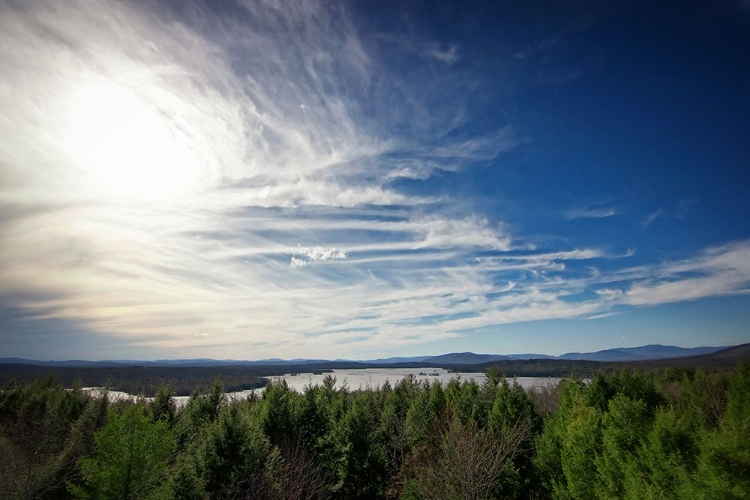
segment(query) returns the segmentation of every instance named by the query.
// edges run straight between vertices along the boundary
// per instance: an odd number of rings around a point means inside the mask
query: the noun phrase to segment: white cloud
[[[490,227],[487,220],[474,217],[469,217],[462,220],[435,218],[417,221],[417,229],[425,236],[417,243],[416,248],[427,247],[448,248],[470,246],[484,248],[490,250],[508,250],[511,246],[511,238],[496,228]]]
[[[347,252],[343,250],[335,248],[314,247],[314,248],[299,249],[295,254],[303,257],[302,258],[293,256],[291,259],[291,267],[300,268],[305,266],[314,261],[324,261],[340,259],[347,259]]]
[[[605,300],[612,301],[620,299],[624,296],[624,292],[619,289],[613,289],[602,288],[594,291]]]
[[[365,271],[352,264],[325,278],[312,268],[303,278],[284,276],[276,255],[293,253],[288,266],[303,267],[314,261],[346,260],[346,250],[310,244],[302,254],[289,243],[301,235],[313,242],[340,223],[338,244],[375,253],[433,249],[454,246],[504,248],[509,238],[484,223],[441,215],[438,208],[428,221],[408,209],[438,202],[439,198],[402,193],[383,183],[398,177],[428,178],[435,170],[455,170],[474,160],[491,158],[514,147],[510,129],[431,150],[432,127],[426,122],[398,139],[362,106],[388,111],[388,107],[370,100],[367,84],[376,65],[343,11],[334,14],[323,3],[246,3],[248,19],[238,20],[196,10],[194,18],[177,17],[165,5],[155,12],[138,11],[135,5],[107,2],[57,4],[43,1],[21,9],[5,4],[0,22],[4,98],[0,122],[7,168],[3,168],[0,198],[13,216],[3,220],[0,293],[10,303],[41,317],[73,320],[134,344],[177,348],[185,337],[207,337],[218,347],[270,334],[283,343],[338,318],[356,318],[371,293]],[[263,219],[242,216],[252,207],[289,208],[301,217],[319,208],[331,210],[315,220],[293,219],[269,211]],[[354,217],[368,206],[406,209],[396,224]],[[381,241],[364,242],[343,234],[349,229],[397,236],[391,247]],[[353,288],[352,299],[327,302],[343,281]],[[391,276],[379,282],[386,298],[395,279],[407,284],[412,278]],[[149,156],[156,136],[166,146],[153,163]],[[399,85],[398,75],[380,75],[385,85]],[[397,322],[400,304],[381,315]],[[118,126],[119,134],[94,136]],[[143,158],[148,160],[140,171],[131,168]],[[419,173],[407,173],[405,165],[418,166]]]
[[[616,304],[640,305],[739,292],[747,285],[748,243],[713,249],[687,262],[626,269],[608,253],[590,248],[539,250],[520,245],[510,227],[457,200],[434,194],[420,183],[441,171],[459,174],[474,163],[490,161],[522,143],[512,125],[466,137],[454,132],[461,111],[433,109],[454,83],[432,75],[416,85],[389,71],[372,40],[363,40],[341,5],[318,2],[245,2],[246,11],[232,17],[201,10],[176,14],[165,4],[154,4],[152,11],[131,2],[45,2],[0,5],[0,206],[0,300],[36,319],[67,320],[133,349],[178,356],[256,358],[279,355],[325,356],[330,343],[345,342],[342,353],[458,337],[463,330],[521,321],[602,315]],[[575,269],[588,259],[610,258],[611,269],[592,274]],[[623,289],[621,294],[576,300],[576,295],[592,288]],[[575,216],[613,216],[613,208],[582,208]],[[432,55],[449,63],[458,61],[459,49],[453,46]],[[402,190],[398,178],[420,187]],[[99,132],[119,129],[121,140]]]
[[[347,255],[346,251],[335,248],[313,247],[315,248],[301,250],[299,254],[305,256],[309,259],[323,261],[337,259],[345,259]]]
[[[646,216],[640,224],[644,227],[648,227],[652,224],[658,219],[665,215],[665,211],[662,209],[658,209]]]
[[[458,61],[460,57],[458,53],[458,47],[455,45],[451,45],[448,49],[444,50],[440,50],[438,47],[434,47],[427,52],[429,56],[445,63],[449,64],[453,64]]]
[[[291,257],[290,265],[294,268],[300,268],[306,266],[309,262],[303,259],[296,257]]]
[[[653,276],[633,285],[627,289],[623,302],[630,305],[651,306],[717,296],[740,294],[746,294],[750,285],[750,241],[744,241],[707,249],[704,253],[694,258],[681,262],[669,263],[658,267]]]
[[[607,313],[597,314],[584,318],[587,320],[593,320],[602,319],[614,316],[618,314],[619,313],[614,312],[611,312]],[[622,337],[625,338],[625,336]]]
[[[569,209],[566,213],[566,218],[570,219],[593,218],[605,218],[614,216],[618,214],[617,210],[612,207],[578,207]]]

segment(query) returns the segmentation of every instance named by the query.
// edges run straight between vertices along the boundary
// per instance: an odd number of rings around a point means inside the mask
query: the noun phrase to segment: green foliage
[[[700,454],[694,487],[698,494],[696,498],[722,498],[733,499],[750,498],[750,397],[750,365],[742,365],[737,370],[731,380],[727,393],[726,414],[718,430],[704,432],[701,444]]]
[[[442,422],[446,406],[445,395],[441,385],[436,382],[429,386],[423,386],[415,393],[410,402],[405,416],[404,427],[407,449],[414,451],[429,443],[438,424]]]
[[[410,449],[407,433],[407,415],[411,402],[421,395],[427,393],[429,386],[419,384],[414,376],[410,375],[401,380],[392,391],[385,393],[382,412],[380,418],[380,424],[378,430],[385,443],[385,448],[390,466],[388,471],[393,474],[401,467],[406,456]]]
[[[197,438],[200,434],[203,428],[216,420],[220,411],[226,400],[221,381],[217,379],[214,382],[209,392],[202,394],[195,390],[184,408],[176,419],[178,423],[177,435],[178,443],[183,444]]]
[[[371,392],[363,392],[358,395],[336,426],[334,432],[335,449],[337,461],[336,482],[333,489],[337,494],[337,498],[356,499],[375,499],[383,497],[385,489],[386,451],[378,436],[378,412]]]
[[[600,496],[604,498],[622,498],[624,494],[624,486],[626,475],[635,454],[649,426],[649,418],[646,403],[640,400],[634,400],[622,393],[618,393],[608,402],[608,410],[602,417],[602,440],[601,449],[595,460],[601,485]]]
[[[549,416],[543,423],[543,431],[536,439],[536,455],[533,460],[533,466],[543,491],[557,498],[567,498],[567,482],[561,459],[563,453],[564,439],[566,435],[568,422],[575,407],[584,403],[585,384],[578,378],[574,377],[560,382],[559,408],[557,412]]]
[[[204,480],[199,474],[199,456],[195,446],[191,446],[179,454],[170,472],[169,483],[169,487],[172,493],[172,498],[183,500],[206,500],[208,496],[205,489]]]
[[[466,424],[470,422],[477,423],[480,428],[483,428],[486,423],[488,408],[488,402],[480,394],[480,386],[473,380],[461,382],[457,379],[453,379],[448,384],[445,391],[446,402],[448,406],[461,423]]]
[[[51,376],[38,379],[32,384],[13,385],[0,392],[0,498],[49,498],[64,494],[66,481],[74,479],[78,473],[75,450],[85,451],[86,447],[79,430],[94,403],[77,386],[68,391]]]
[[[278,449],[272,447],[258,422],[250,418],[247,411],[239,404],[233,404],[222,409],[217,420],[208,426],[203,442],[198,451],[197,474],[208,497],[214,499],[271,498],[274,490],[273,473],[279,462]]]
[[[329,499],[598,498],[615,499],[750,498],[750,366],[740,366],[733,375],[671,368],[658,376],[627,370],[597,375],[589,382],[573,376],[554,387],[530,392],[493,370],[482,385],[455,379],[445,386],[418,382],[413,377],[375,389],[351,391],[331,377],[299,394],[281,382],[270,383],[262,395],[240,400],[228,399],[218,379],[206,393],[196,392],[181,409],[176,406],[172,387],[162,386],[151,401],[109,401],[106,395],[95,399],[76,386],[69,390],[49,377],[28,384],[11,384],[0,392],[0,498],[56,498],[295,499],[320,500]]]
[[[66,457],[65,459],[69,466],[69,472],[65,477],[66,481],[78,484],[82,482],[81,472],[76,462],[82,457],[92,455],[95,451],[95,433],[106,424],[110,406],[108,396],[105,394],[95,399],[90,401],[81,417],[72,424],[71,432],[65,452]]]
[[[745,364],[740,366],[736,371],[735,375],[732,379],[727,394],[727,398],[726,417],[724,426],[726,431],[747,442],[746,438],[750,438],[750,364]]]
[[[633,371],[633,370],[624,369],[607,375],[601,374],[597,375],[591,383],[588,389],[588,404],[603,412],[606,411],[609,401],[619,393],[632,399],[644,402],[648,411],[652,412],[665,402],[665,398],[658,392],[653,374]]]
[[[654,417],[651,428],[638,449],[632,457],[624,487],[627,498],[637,499],[650,498],[676,499],[682,497],[681,493],[689,484],[689,479],[694,470],[699,450],[697,441],[699,429],[695,420],[689,417],[678,417],[671,409],[660,409]]]
[[[272,382],[268,384],[263,394],[263,399],[265,411],[263,418],[263,430],[266,435],[274,445],[279,446],[284,442],[285,438],[294,436],[297,432],[296,404],[299,397],[297,393],[289,389],[285,381],[280,381]]]
[[[488,421],[489,425],[495,434],[501,438],[506,435],[520,423],[527,423],[535,429],[539,427],[539,420],[532,402],[524,389],[515,382],[511,385],[504,379],[495,392],[494,400],[492,404],[492,408],[489,414]]]
[[[325,436],[330,431],[330,420],[328,412],[329,408],[321,394],[321,390],[315,386],[306,386],[303,396],[299,404],[299,415],[297,432],[302,443],[308,450],[317,451]]]
[[[174,388],[170,385],[164,385],[159,388],[149,406],[155,421],[164,420],[170,427],[174,424],[176,415],[176,405],[174,399]]]
[[[559,411],[545,420],[543,433],[537,438],[534,466],[544,489],[543,494],[555,498],[746,498],[750,496],[750,407],[747,396],[750,392],[750,369],[742,365],[731,377],[681,370],[670,370],[661,377],[659,391],[652,375],[625,371],[599,375],[587,386],[578,380],[563,383]]]
[[[111,413],[107,423],[95,436],[95,452],[93,457],[81,459],[80,463],[84,485],[70,484],[69,489],[76,498],[134,500],[167,498],[169,492],[165,481],[169,460],[175,450],[175,440],[166,422],[161,421],[154,423],[142,406],[133,404],[121,414]]]
[[[533,486],[532,462],[534,450],[533,438],[539,431],[541,427],[541,421],[536,412],[533,403],[524,389],[514,381],[511,386],[506,379],[500,379],[493,391],[494,395],[494,401],[488,417],[488,426],[495,439],[512,450],[509,456],[509,466],[504,469],[504,474],[498,487],[495,491],[496,496],[504,498],[527,498],[531,493]]]
[[[595,459],[599,450],[601,441],[601,413],[595,408],[588,406],[581,401],[572,408],[565,423],[562,441],[561,464],[565,479],[564,488],[559,490],[564,498],[593,498],[598,487],[599,481]]]
[[[729,383],[728,377],[709,374],[702,370],[682,372],[682,378],[677,378],[679,372],[672,370],[664,375],[661,390],[672,407],[680,414],[685,414],[689,413],[696,416],[704,428],[717,429],[726,410],[727,390]]]

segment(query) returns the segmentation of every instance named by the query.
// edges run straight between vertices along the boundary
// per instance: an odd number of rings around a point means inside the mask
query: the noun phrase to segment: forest
[[[6,499],[68,498],[91,499],[516,499],[661,498],[750,499],[750,364],[740,364],[734,371],[713,373],[679,366],[655,372],[621,369],[586,378],[573,375],[558,383],[525,390],[496,370],[489,370],[484,384],[454,379],[444,387],[407,377],[396,384],[356,391],[328,376],[324,383],[297,394],[281,382],[270,382],[262,393],[240,400],[228,399],[220,379],[206,390],[194,392],[183,408],[176,407],[173,388],[165,384],[152,398],[113,401],[106,396],[89,397],[78,384],[69,388],[51,376],[6,385],[0,394],[0,497]]]
[[[110,390],[151,397],[155,395],[162,386],[169,386],[172,394],[178,396],[189,396],[195,391],[206,391],[210,389],[214,380],[220,378],[225,391],[231,392],[262,388],[267,384],[267,376],[282,375],[291,368],[286,366],[280,369],[273,367],[223,367],[219,366],[201,367],[130,366],[108,367],[55,367],[12,364],[0,364],[0,387],[11,382],[31,382],[40,377],[52,374],[57,381],[69,387],[78,382],[85,387],[106,387]]]

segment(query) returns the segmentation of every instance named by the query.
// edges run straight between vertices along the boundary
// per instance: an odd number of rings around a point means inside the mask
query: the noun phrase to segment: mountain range
[[[550,359],[597,361],[607,362],[618,361],[640,361],[675,358],[709,354],[729,348],[725,347],[703,347],[687,348],[655,344],[637,347],[623,347],[585,353],[573,352],[557,356],[538,354],[478,354],[470,352],[452,353],[435,356],[394,357],[369,360],[348,360],[338,359],[333,362],[358,363],[365,365],[389,365],[422,363],[426,365],[471,365],[505,360]],[[0,359],[0,364],[18,364],[59,367],[107,367],[130,366],[167,366],[171,367],[188,366],[254,366],[299,365],[329,363],[332,361],[319,359],[295,359],[287,360],[275,358],[252,361],[246,360],[216,360],[208,358],[186,359],[165,359],[152,361],[122,360],[87,361],[83,360],[45,361],[9,357]]]

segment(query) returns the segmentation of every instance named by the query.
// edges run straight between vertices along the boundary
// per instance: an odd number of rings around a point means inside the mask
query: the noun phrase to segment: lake
[[[461,380],[475,380],[478,384],[482,384],[486,378],[484,373],[460,373],[438,368],[406,368],[402,369],[386,368],[369,368],[365,369],[340,369],[321,374],[306,373],[290,374],[279,377],[269,377],[270,381],[282,379],[286,381],[288,386],[298,392],[303,392],[305,385],[321,385],[325,376],[330,375],[337,380],[336,387],[341,387],[345,381],[350,390],[381,387],[387,380],[393,386],[408,375],[414,375],[418,381],[438,381],[444,385],[457,376]],[[520,377],[516,379],[522,387],[529,388],[548,383],[557,383],[561,378]]]
[[[453,377],[462,380],[475,380],[479,385],[483,383],[486,377],[484,373],[459,373],[437,368],[369,368],[365,369],[338,369],[323,373],[309,373],[287,374],[282,376],[266,377],[270,380],[285,380],[290,389],[302,393],[307,385],[322,385],[324,379],[328,374],[336,379],[336,387],[340,388],[345,382],[350,390],[354,390],[380,387],[387,381],[393,386],[408,375],[414,375],[418,381],[438,381],[445,386]],[[549,384],[556,384],[562,379],[555,377],[519,377],[515,379],[523,388],[528,389]],[[252,392],[261,393],[264,389],[257,389],[228,393],[228,397],[235,399],[247,397]],[[108,391],[110,399],[134,398],[129,394],[116,391]],[[174,398],[178,407],[185,406],[190,396],[178,396]],[[102,388],[83,388],[94,396],[101,394]]]

